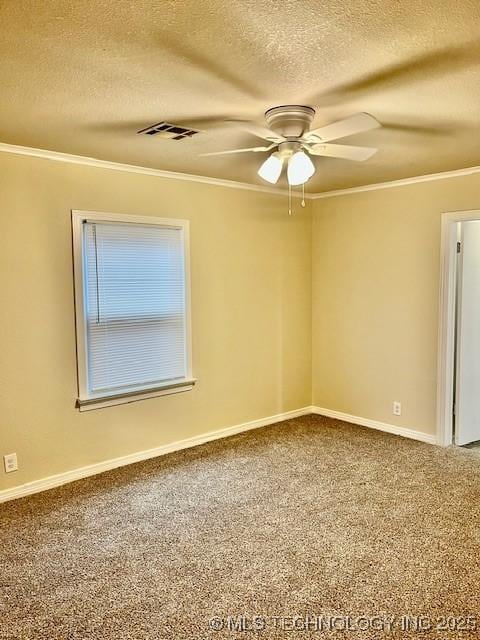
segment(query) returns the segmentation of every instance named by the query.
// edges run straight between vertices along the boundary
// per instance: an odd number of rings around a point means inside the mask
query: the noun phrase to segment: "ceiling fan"
[[[290,105],[271,108],[265,114],[267,128],[248,121],[231,121],[250,133],[271,143],[267,146],[226,150],[217,152],[201,154],[203,156],[213,156],[249,152],[265,152],[274,150],[259,168],[258,175],[263,179],[273,184],[277,183],[285,163],[287,167],[287,179],[290,186],[305,184],[315,172],[315,167],[309,156],[317,156],[332,157],[357,161],[365,161],[375,154],[378,149],[368,147],[337,144],[331,144],[332,141],[380,127],[381,125],[374,117],[366,113],[360,113],[334,123],[310,131],[310,126],[315,115],[315,110],[309,106]]]

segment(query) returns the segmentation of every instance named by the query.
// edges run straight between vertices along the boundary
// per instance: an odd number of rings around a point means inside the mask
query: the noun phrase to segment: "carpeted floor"
[[[0,638],[11,640],[124,640],[258,638],[445,638],[480,638],[480,457],[466,450],[439,448],[316,416],[307,416],[114,471],[1,506]],[[408,617],[410,631],[402,631]]]

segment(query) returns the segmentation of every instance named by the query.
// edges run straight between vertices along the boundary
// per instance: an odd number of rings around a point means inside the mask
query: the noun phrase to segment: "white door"
[[[480,440],[480,221],[461,222],[461,241],[458,265],[459,269],[458,278],[457,319],[457,356],[456,379],[455,416],[455,444],[462,445]]]

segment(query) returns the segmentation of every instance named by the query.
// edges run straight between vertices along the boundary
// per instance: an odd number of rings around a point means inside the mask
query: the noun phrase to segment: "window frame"
[[[169,218],[79,210],[71,210],[72,227],[76,339],[78,396],[76,406],[82,411],[116,405],[164,395],[168,395],[191,390],[196,381],[192,374],[191,303],[189,220]],[[155,225],[181,230],[184,253],[185,313],[185,344],[186,374],[185,378],[143,388],[100,396],[88,392],[88,361],[87,338],[85,271],[83,223],[88,220],[96,222],[125,223]]]

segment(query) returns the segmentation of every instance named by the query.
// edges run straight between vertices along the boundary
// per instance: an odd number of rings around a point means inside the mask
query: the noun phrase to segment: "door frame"
[[[442,446],[450,446],[453,442],[453,414],[455,351],[455,329],[456,319],[455,306],[457,282],[457,223],[475,220],[480,220],[480,209],[472,210],[449,212],[442,214],[441,223],[441,255],[440,292],[438,347],[437,365],[438,369],[437,382],[437,443]]]

